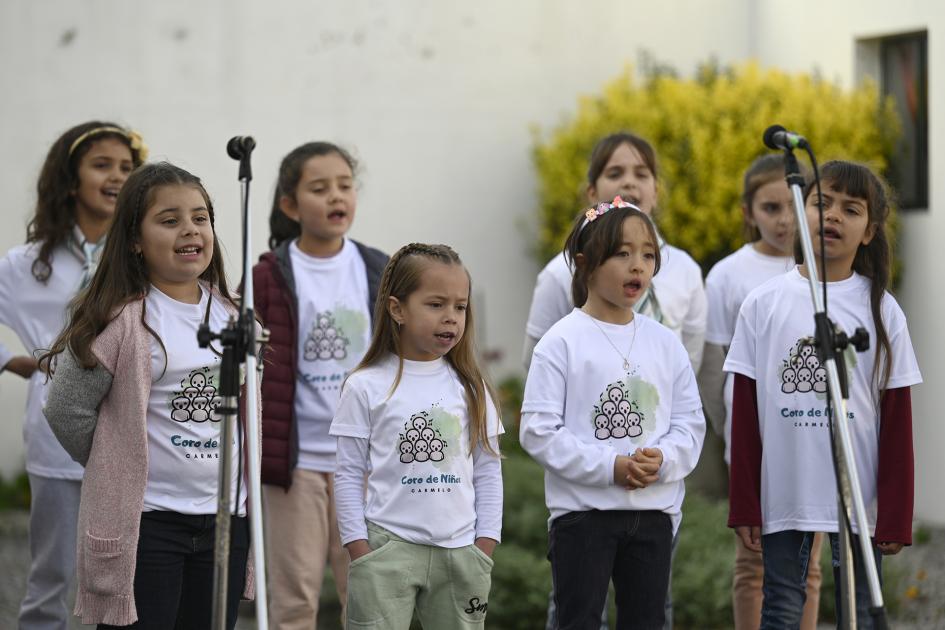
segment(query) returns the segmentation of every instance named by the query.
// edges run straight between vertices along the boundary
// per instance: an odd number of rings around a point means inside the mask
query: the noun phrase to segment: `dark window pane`
[[[902,133],[890,166],[889,177],[898,194],[900,208],[926,208],[928,204],[927,77],[927,41],[926,32],[884,39],[881,46],[882,80],[883,94],[892,96],[902,124]]]

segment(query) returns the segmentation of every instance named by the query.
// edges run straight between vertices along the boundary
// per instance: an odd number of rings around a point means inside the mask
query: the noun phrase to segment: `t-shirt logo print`
[[[821,364],[814,347],[808,338],[804,338],[797,341],[790,351],[788,359],[783,362],[781,372],[781,391],[786,394],[811,392],[820,393],[825,393],[827,388],[827,379],[826,370]]]
[[[332,311],[316,312],[311,329],[304,346],[304,359],[308,361],[327,360],[342,360],[348,357],[347,348],[350,342],[341,329],[336,324]]]
[[[400,453],[400,461],[405,464],[430,461],[437,462],[444,460],[444,450],[447,444],[440,432],[433,424],[430,414],[424,410],[413,415],[404,425],[404,432],[399,435],[398,449]]]
[[[192,371],[188,376],[181,380],[181,390],[174,393],[171,402],[171,419],[181,423],[190,421],[200,423],[208,421],[217,422],[221,420],[215,412],[221,403],[215,383],[216,377],[210,373],[210,367],[204,367]]]
[[[608,385],[600,396],[600,403],[594,406],[594,417],[595,437],[600,440],[605,440],[611,438],[637,437],[643,434],[643,423],[645,418],[641,410],[633,404],[623,382],[618,381]]]

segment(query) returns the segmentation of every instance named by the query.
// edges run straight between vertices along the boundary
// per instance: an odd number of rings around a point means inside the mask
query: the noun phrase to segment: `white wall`
[[[616,0],[451,3],[416,0],[389,3],[312,0],[167,2],[92,0],[4,0],[0,5],[0,190],[3,194],[0,252],[23,241],[38,171],[50,143],[67,127],[91,118],[113,118],[143,132],[155,159],[168,159],[202,176],[218,205],[220,235],[228,249],[231,277],[239,263],[236,164],[226,157],[223,146],[232,134],[253,134],[259,142],[254,161],[254,250],[261,253],[268,235],[266,217],[278,160],[295,145],[311,139],[330,139],[353,149],[366,168],[353,236],[390,252],[411,240],[449,242],[465,259],[484,307],[482,345],[504,352],[493,372],[497,378],[518,371],[525,317],[537,267],[527,253],[533,240],[536,183],[530,161],[530,124],[548,128],[574,109],[578,96],[594,92],[645,49],[684,72],[713,55],[724,63],[744,58],[750,49],[750,0],[648,2]],[[11,374],[0,376],[0,472],[8,474],[23,467],[19,430],[24,388]],[[0,339],[20,347],[3,328]]]
[[[926,384],[914,391],[917,462],[917,513],[920,518],[945,524],[945,502],[941,501],[945,424],[939,422],[932,391],[942,382],[945,339],[938,327],[945,314],[945,297],[932,253],[945,234],[943,174],[945,167],[936,149],[945,148],[945,125],[937,125],[936,112],[945,111],[945,52],[934,34],[945,28],[945,4],[927,1],[716,0],[712,2],[615,0],[452,3],[417,0],[337,3],[320,0],[161,2],[93,0],[5,0],[0,6],[0,178],[0,252],[22,242],[38,171],[49,144],[67,127],[90,118],[112,118],[143,131],[155,159],[168,158],[203,177],[219,208],[221,238],[228,247],[231,276],[239,263],[236,168],[222,150],[229,135],[253,134],[258,142],[253,196],[255,252],[265,247],[267,206],[279,158],[298,143],[327,138],[351,147],[364,163],[360,204],[352,235],[390,252],[411,239],[451,243],[467,261],[484,308],[484,344],[505,354],[493,370],[497,377],[518,371],[522,332],[536,267],[526,252],[532,241],[535,180],[529,157],[531,124],[547,129],[573,110],[578,96],[594,92],[645,49],[684,72],[713,55],[723,64],[755,56],[764,64],[792,71],[817,71],[850,86],[867,65],[857,58],[856,40],[921,29],[929,30],[931,210],[904,215],[902,241],[906,273],[899,297],[907,314]],[[25,387],[14,376],[0,375],[0,472],[8,474],[23,467],[19,424]],[[7,330],[0,328],[0,340],[19,348]]]
[[[945,336],[942,323],[945,319],[945,295],[941,273],[943,262],[936,252],[945,238],[945,166],[945,127],[940,116],[945,110],[945,47],[939,35],[945,30],[945,4],[928,0],[911,0],[892,2],[881,0],[795,0],[789,4],[778,0],[759,0],[759,57],[762,63],[792,71],[819,70],[823,76],[851,86],[859,76],[875,69],[870,59],[856,58],[879,53],[875,47],[864,46],[857,50],[855,41],[923,30],[928,30],[929,192],[929,209],[901,213],[902,231],[898,250],[903,259],[905,272],[897,297],[907,316],[924,383],[913,390],[913,408],[916,460],[916,518],[945,525],[945,502],[942,491],[945,480],[945,429],[937,397],[945,380],[945,365],[938,359],[945,354]]]

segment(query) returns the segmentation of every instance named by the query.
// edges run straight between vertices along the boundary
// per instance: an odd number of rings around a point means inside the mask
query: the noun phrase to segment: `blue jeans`
[[[620,630],[635,628],[650,630],[662,630],[665,616],[664,604],[669,582],[673,532],[670,518],[666,513],[655,511],[590,511],[567,513],[553,521],[549,535],[549,558],[551,562],[558,630],[598,630],[609,584],[613,579],[617,612],[616,628]]]
[[[814,533],[788,530],[762,536],[762,552],[764,567],[763,596],[761,630],[799,629],[806,596],[806,585],[808,565]],[[850,543],[855,549],[854,563],[857,628],[871,630],[874,626],[869,610],[872,605],[866,574],[862,563],[858,536],[854,536]],[[832,563],[835,582],[840,583],[839,539],[836,533],[829,534],[832,553]],[[836,590],[836,606],[838,617],[838,628],[842,625],[839,586]],[[881,552],[874,546],[873,551],[877,569],[881,576]]]

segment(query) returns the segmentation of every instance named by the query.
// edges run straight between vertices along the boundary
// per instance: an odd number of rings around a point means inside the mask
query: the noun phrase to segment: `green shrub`
[[[673,567],[673,613],[675,626],[681,628],[727,628],[732,626],[732,611],[731,598],[736,539],[731,529],[726,526],[728,515],[727,501],[712,501],[694,493],[687,493],[683,508],[683,517]]]
[[[12,479],[8,481],[0,476],[0,510],[11,509],[29,509],[31,496],[28,476],[26,472],[21,472]]]
[[[543,469],[526,455],[507,453],[503,465],[504,494],[505,498],[503,517],[503,543],[508,542],[519,545],[544,557],[547,551],[547,527],[548,511],[545,505],[544,496]]]
[[[506,540],[496,548],[495,556],[495,565],[492,575],[492,585],[486,627],[508,630],[533,630],[544,627],[551,583],[550,565],[546,558],[544,545],[540,554],[533,548],[526,548],[507,540],[510,529],[506,523],[503,536]]]
[[[499,383],[497,388],[502,415],[502,420],[505,432],[500,439],[501,449],[504,455],[516,454],[526,455],[519,442],[520,413],[524,389],[524,378],[513,376],[507,378]]]
[[[768,151],[760,141],[764,130],[774,122],[805,134],[821,162],[837,157],[865,162],[882,172],[888,163],[899,128],[891,101],[880,102],[876,85],[871,82],[849,91],[814,76],[762,69],[754,63],[723,69],[706,63],[693,79],[677,78],[663,68],[646,71],[639,80],[630,68],[603,87],[600,93],[580,99],[576,113],[549,132],[534,131],[533,158],[539,181],[539,228],[534,250],[541,263],[559,252],[574,217],[586,203],[584,192],[588,158],[597,139],[620,130],[630,130],[649,140],[656,150],[661,173],[657,222],[671,243],[688,251],[706,269],[742,244],[740,200],[741,175],[753,159]]]

